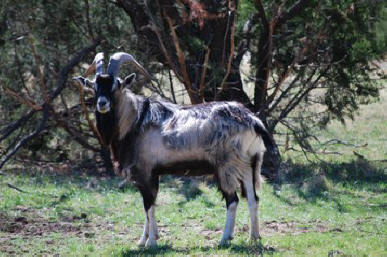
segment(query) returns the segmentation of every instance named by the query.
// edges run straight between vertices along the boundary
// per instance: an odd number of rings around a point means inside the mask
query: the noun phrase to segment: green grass
[[[238,208],[235,240],[228,246],[220,248],[217,245],[220,240],[225,218],[225,204],[214,184],[202,181],[191,181],[170,177],[166,177],[162,180],[156,213],[161,235],[158,248],[152,249],[140,248],[135,245],[141,234],[144,217],[141,197],[137,191],[130,187],[122,191],[117,189],[119,180],[97,180],[92,188],[87,188],[88,181],[97,179],[85,176],[73,176],[45,175],[40,173],[32,174],[10,172],[0,177],[0,256],[16,255],[33,256],[58,254],[62,256],[146,256],[156,254],[169,256],[204,255],[255,255],[262,253],[277,256],[328,256],[329,252],[335,256],[386,256],[387,235],[386,214],[387,194],[385,167],[382,162],[367,173],[373,172],[375,176],[359,179],[344,179],[339,176],[335,178],[329,173],[323,175],[308,172],[309,166],[295,166],[288,174],[288,183],[284,184],[279,191],[274,191],[271,185],[266,184],[260,195],[261,203],[260,214],[263,239],[256,243],[248,242],[248,210],[246,201],[242,200]],[[26,192],[20,192],[7,186],[8,182]]]
[[[312,134],[318,138],[319,142],[315,140],[311,140],[311,146],[319,152],[326,152],[332,154],[324,154],[318,155],[318,159],[312,154],[307,154],[309,160],[321,162],[321,160],[331,163],[339,163],[350,162],[358,159],[359,155],[362,156],[369,161],[387,161],[387,117],[387,102],[387,87],[380,91],[380,97],[379,101],[361,107],[355,116],[355,120],[345,119],[345,125],[336,120],[331,120],[325,129],[315,129]],[[303,152],[282,151],[283,158],[298,163],[304,163],[306,160]],[[290,138],[289,147],[293,148],[300,149],[295,141]],[[283,145],[285,141],[285,136],[277,136],[276,141]],[[323,143],[333,140],[338,140],[327,145],[323,145]],[[281,132],[286,133],[286,128],[280,127]],[[358,155],[353,153],[356,152]]]

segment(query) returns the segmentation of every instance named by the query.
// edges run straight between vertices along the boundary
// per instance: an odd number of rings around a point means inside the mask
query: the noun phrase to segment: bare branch
[[[5,92],[7,94],[19,102],[19,103],[24,104],[32,109],[36,111],[38,111],[42,110],[42,106],[41,105],[37,105],[32,99],[30,99],[26,96],[19,94],[15,91],[9,88],[4,86]]]
[[[296,63],[298,63],[302,55],[307,51],[308,47],[307,43],[302,49],[300,49],[298,53],[294,58],[292,62],[286,70],[281,76],[276,86],[275,87],[274,92],[268,97],[267,101],[267,105],[269,105],[274,99],[283,83],[287,78],[292,71]]]
[[[82,110],[88,123],[89,127],[98,140],[101,146],[104,146],[104,144],[101,136],[99,132],[92,121],[90,119],[88,110],[86,104],[85,104],[83,87],[79,83],[75,83],[78,88],[80,95],[80,103],[81,101]]]
[[[85,8],[86,21],[88,30],[88,32],[90,36],[94,41],[95,39],[94,33],[93,31],[90,20],[89,5],[89,4],[88,0],[84,0]]]
[[[44,78],[43,74],[40,67],[40,59],[35,49],[33,39],[30,35],[28,38],[29,40],[30,48],[34,58],[38,77],[40,81],[39,86],[40,84],[42,96],[45,103],[48,103],[50,99],[49,99],[46,82]]]
[[[177,103],[176,100],[174,89],[172,75],[170,70],[168,69],[169,78],[170,84],[171,93],[173,101],[175,104]]]
[[[14,189],[19,192],[24,193],[29,193],[25,191],[9,183],[7,183],[7,186],[12,189]]]
[[[1,136],[0,138],[0,142],[2,141],[15,131],[21,126],[26,123],[29,119],[31,119],[36,112],[36,110],[30,110],[25,114],[18,120],[10,124],[0,132]]]
[[[89,52],[93,50],[100,42],[100,40],[96,40],[90,45],[80,50],[69,62],[60,72],[60,76],[57,82],[57,87],[51,95],[46,94],[47,99],[44,100],[48,101],[42,105],[42,109],[36,108],[31,110],[26,114],[22,118],[8,126],[2,131],[1,141],[8,137],[14,131],[27,121],[38,111],[42,111],[42,117],[40,122],[35,127],[34,131],[20,140],[11,151],[6,153],[3,157],[0,162],[0,168],[22,147],[28,143],[31,139],[38,135],[46,128],[46,124],[51,112],[55,115],[55,112],[51,110],[49,105],[61,92],[66,86],[67,78],[73,67],[78,64],[83,57]],[[39,57],[34,52],[35,60]],[[91,147],[88,148],[91,149],[98,151],[98,149]],[[40,75],[41,81],[43,81],[43,74]],[[83,141],[82,137],[79,137],[78,140]],[[43,84],[40,86],[45,87]],[[32,49],[34,49],[32,44]]]
[[[291,6],[287,12],[283,13],[278,17],[278,22],[277,20],[276,26],[279,26],[298,15],[298,14],[310,5],[313,2],[310,0],[298,0],[292,7]]]
[[[269,28],[269,23],[267,19],[265,11],[262,4],[261,0],[255,0],[256,5],[258,9],[260,18],[261,18],[262,22],[263,25],[265,30],[268,32]]]
[[[199,90],[200,97],[203,101],[204,97],[205,81],[206,72],[208,65],[209,58],[210,54],[210,49],[211,48],[207,47],[207,51],[206,52],[204,61],[203,68],[201,76]]]
[[[228,59],[226,75],[224,77],[221,83],[220,88],[221,88],[218,94],[224,90],[225,88],[226,82],[231,70],[231,67],[234,56],[234,50],[235,46],[234,39],[235,30],[236,20],[236,14],[235,10],[230,12],[230,16],[233,15],[233,21],[231,25],[230,40],[230,48],[229,59]]]
[[[191,82],[188,74],[187,71],[185,63],[185,59],[184,54],[180,47],[179,40],[176,33],[173,23],[170,17],[164,12],[165,17],[169,26],[174,45],[175,45],[176,53],[178,57],[178,61],[180,65],[180,70],[182,74],[183,78],[183,83],[185,87],[190,98],[192,104],[193,104],[197,103],[196,96],[196,92],[192,90]]]
[[[34,131],[28,135],[22,138],[16,145],[11,152],[7,153],[2,159],[0,163],[0,168],[2,168],[5,163],[22,147],[31,139],[40,133],[45,127],[47,120],[49,116],[48,106],[45,103],[43,106],[43,115],[41,121],[36,126]]]

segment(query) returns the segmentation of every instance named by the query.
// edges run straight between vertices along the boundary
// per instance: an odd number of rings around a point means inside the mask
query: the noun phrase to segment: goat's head
[[[110,58],[106,73],[104,71],[104,53],[98,53],[95,57],[93,62],[83,76],[72,78],[85,87],[92,88],[95,94],[95,98],[96,110],[101,114],[105,114],[112,111],[114,100],[113,102],[113,97],[117,90],[123,90],[124,88],[130,86],[134,81],[136,76],[134,72],[123,80],[118,77],[119,68],[123,62],[128,62],[132,64],[143,74],[148,78],[153,79],[149,74],[130,54],[120,52],[112,55]],[[94,71],[96,72],[93,80],[87,79],[87,76],[93,73]]]

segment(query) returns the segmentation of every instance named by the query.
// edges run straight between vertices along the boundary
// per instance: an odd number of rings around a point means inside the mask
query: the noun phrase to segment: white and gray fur
[[[114,161],[118,163],[119,170],[125,174],[137,187],[143,196],[146,219],[143,234],[138,244],[148,246],[155,245],[158,237],[156,221],[154,215],[160,175],[166,174],[193,175],[213,174],[216,178],[221,192],[226,200],[227,209],[226,222],[221,244],[225,243],[233,238],[236,211],[239,199],[236,193],[237,189],[241,187],[242,195],[247,197],[250,214],[250,239],[259,239],[258,203],[259,199],[255,190],[260,188],[262,181],[260,173],[263,157],[266,147],[271,148],[272,140],[261,121],[242,105],[236,102],[214,102],[205,104],[189,106],[180,106],[160,99],[146,98],[142,96],[136,95],[127,88],[133,82],[135,75],[128,76],[124,81],[117,78],[118,64],[114,71],[104,77],[106,81],[102,79],[100,74],[96,74],[96,98],[105,97],[111,101],[112,110],[107,113],[96,112],[97,118],[97,126],[103,135],[105,126],[112,127],[111,135],[106,137],[106,144],[110,145]],[[107,86],[111,83],[111,96],[102,95],[98,87]],[[119,53],[112,56],[111,61],[125,55],[124,60],[134,58],[123,53]],[[136,61],[136,67],[142,69],[142,74],[149,75]],[[78,77],[77,80],[84,84],[84,80]],[[112,63],[120,63],[120,59]]]

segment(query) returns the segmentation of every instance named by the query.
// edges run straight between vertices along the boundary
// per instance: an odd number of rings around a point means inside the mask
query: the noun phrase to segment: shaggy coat
[[[265,145],[271,145],[270,137],[263,126],[260,120],[242,105],[235,102],[215,102],[187,107],[183,107],[165,101],[142,97],[134,94],[126,88],[122,92],[116,93],[114,98],[116,122],[113,127],[117,130],[117,144],[125,147],[113,147],[116,159],[127,174],[128,178],[132,178],[140,176],[147,179],[153,176],[164,174],[198,175],[209,174],[216,175],[222,191],[228,193],[234,193],[238,186],[243,180],[247,171],[253,166],[256,173],[259,169],[255,168],[257,163],[262,159],[262,155],[265,150]],[[254,174],[255,184],[259,187],[261,180],[259,174]]]

